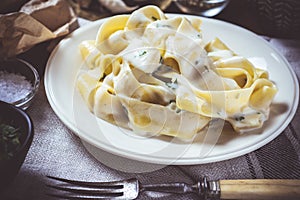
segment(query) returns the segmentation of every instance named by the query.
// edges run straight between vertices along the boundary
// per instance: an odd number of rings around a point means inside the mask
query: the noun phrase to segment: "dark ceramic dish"
[[[20,138],[20,145],[18,149],[14,153],[12,157],[8,159],[0,159],[0,191],[3,190],[12,183],[18,172],[26,156],[32,141],[34,132],[33,125],[32,121],[26,112],[20,108],[2,101],[0,101],[0,117],[5,124],[8,124],[14,127],[18,127],[21,133]]]

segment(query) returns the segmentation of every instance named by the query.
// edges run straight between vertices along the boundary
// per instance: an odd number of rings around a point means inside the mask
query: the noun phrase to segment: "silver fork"
[[[136,199],[140,193],[147,191],[151,191],[177,194],[194,193],[199,195],[199,199],[248,199],[273,199],[300,199],[300,179],[253,179],[231,180],[224,180],[208,181],[206,177],[203,178],[194,184],[178,183],[149,184],[147,185],[141,184],[138,180],[134,178],[126,180],[110,182],[89,182],[70,180],[50,176],[46,176],[57,183],[54,185],[46,185],[51,188],[56,192],[48,195],[62,199],[75,199],[79,200],[96,199]]]
[[[204,199],[212,197],[219,198],[219,193],[220,189],[219,186],[218,181],[207,181],[206,177],[199,181],[195,184],[190,185],[185,183],[173,183],[153,184],[143,185],[135,178],[125,180],[109,182],[92,182],[69,180],[61,178],[50,176],[46,176],[49,178],[56,181],[56,184],[54,185],[47,184],[47,186],[53,189],[57,193],[48,193],[47,195],[58,198],[67,199],[76,199],[80,200],[95,199],[136,199],[141,192],[147,191],[151,191],[177,194],[194,193],[199,195]]]

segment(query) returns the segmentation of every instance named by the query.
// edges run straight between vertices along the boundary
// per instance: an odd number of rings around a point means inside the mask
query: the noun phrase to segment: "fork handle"
[[[300,199],[300,180],[282,179],[250,179],[248,180],[220,180],[221,199],[254,199],[258,200],[263,199]]]

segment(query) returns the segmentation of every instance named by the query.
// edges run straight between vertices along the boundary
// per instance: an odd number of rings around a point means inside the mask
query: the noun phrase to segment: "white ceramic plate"
[[[259,148],[271,141],[283,131],[290,122],[294,115],[298,105],[299,95],[299,88],[296,76],[286,59],[282,56],[263,39],[251,32],[240,27],[224,22],[212,19],[202,18],[203,22],[202,28],[204,40],[209,41],[215,37],[219,37],[223,41],[233,50],[238,54],[248,57],[257,57],[264,58],[267,64],[270,77],[278,87],[279,91],[274,100],[271,110],[270,117],[262,129],[241,135],[233,132],[225,128],[217,143],[213,141],[215,136],[212,134],[206,137],[201,135],[191,143],[178,140],[166,137],[142,137],[96,118],[89,111],[74,85],[77,73],[82,63],[78,48],[79,43],[84,40],[95,39],[99,26],[105,19],[91,23],[77,30],[59,44],[50,57],[46,68],[44,81],[47,96],[51,106],[62,122],[83,140],[96,147],[119,156],[132,159],[151,163],[164,164],[174,164],[178,165],[187,164],[198,164],[214,162],[228,159],[243,155]],[[171,13],[170,17],[175,16]]]

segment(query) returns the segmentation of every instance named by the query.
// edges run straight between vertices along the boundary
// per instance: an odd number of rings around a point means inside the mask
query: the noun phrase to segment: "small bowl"
[[[27,109],[31,103],[35,95],[38,90],[40,79],[39,75],[35,68],[27,62],[23,60],[19,59],[11,59],[9,60],[0,61],[0,100],[14,105],[23,109]]]
[[[28,114],[22,109],[6,102],[0,101],[0,111],[1,109],[0,116],[1,121],[0,123],[12,126],[19,129],[20,133],[21,133],[19,138],[20,144],[11,157],[7,158],[0,158],[0,192],[2,191],[11,184],[18,173],[20,168],[23,163],[29,149],[31,145],[34,133],[34,130],[32,121]]]

